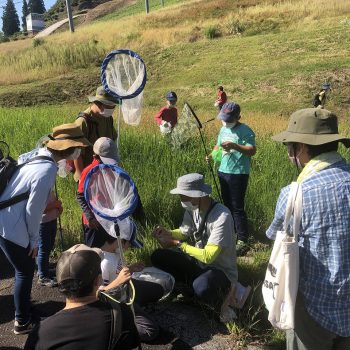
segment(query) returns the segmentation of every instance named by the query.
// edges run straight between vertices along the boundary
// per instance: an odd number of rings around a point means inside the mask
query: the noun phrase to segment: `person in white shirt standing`
[[[31,307],[30,298],[36,256],[38,251],[39,231],[40,222],[50,193],[54,185],[57,169],[63,165],[66,159],[76,159],[79,155],[81,149],[90,145],[76,125],[72,124],[65,124],[54,128],[52,134],[45,147],[36,149],[19,157],[18,163],[22,164],[15,172],[0,197],[0,204],[20,194],[28,193],[28,197],[14,204],[4,207],[0,211],[0,247],[15,270],[15,284],[14,293],[15,313],[14,334],[24,334],[30,332],[35,325],[30,311]]]

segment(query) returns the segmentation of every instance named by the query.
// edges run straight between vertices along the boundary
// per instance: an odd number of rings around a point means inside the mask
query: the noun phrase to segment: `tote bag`
[[[302,207],[302,192],[300,183],[292,182],[290,192],[288,198],[283,230],[276,233],[276,238],[268,265],[264,282],[262,288],[262,292],[265,304],[269,312],[268,319],[273,326],[280,329],[285,330],[294,328],[294,312],[299,280],[299,257],[298,236],[300,228]],[[292,232],[288,232],[289,222],[293,214]]]

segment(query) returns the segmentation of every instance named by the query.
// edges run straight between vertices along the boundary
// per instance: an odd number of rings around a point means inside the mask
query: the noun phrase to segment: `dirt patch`
[[[0,106],[13,107],[22,107],[46,104],[53,105],[63,103],[82,103],[87,102],[87,96],[95,92],[97,86],[102,84],[101,83],[98,72],[92,72],[87,75],[87,71],[79,73],[69,74],[48,80],[41,81],[37,83],[23,84],[15,86],[7,86],[6,89],[0,89]]]

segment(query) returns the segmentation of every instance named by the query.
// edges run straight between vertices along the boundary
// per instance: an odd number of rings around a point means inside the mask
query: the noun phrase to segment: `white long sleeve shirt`
[[[11,178],[9,183],[0,197],[0,201],[6,200],[14,196],[30,191],[29,198],[4,209],[0,210],[0,235],[5,239],[25,248],[29,245],[33,248],[38,246],[39,232],[39,228],[42,216],[48,200],[50,192],[54,186],[57,170],[57,166],[54,161],[44,160],[36,160],[23,166],[17,170]],[[18,163],[22,163],[36,156],[47,156],[52,158],[52,153],[42,147],[20,156]]]

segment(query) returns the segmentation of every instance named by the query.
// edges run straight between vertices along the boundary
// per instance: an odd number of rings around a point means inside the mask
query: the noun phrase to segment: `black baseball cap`
[[[57,263],[56,270],[56,277],[59,285],[69,281],[75,282],[75,285],[79,287],[79,288],[87,286],[101,273],[101,259],[103,259],[103,253],[101,249],[97,248],[91,248],[83,244],[77,244],[62,253]]]

